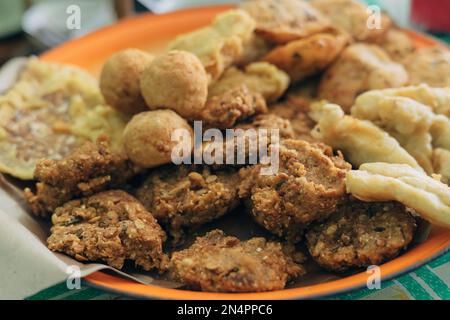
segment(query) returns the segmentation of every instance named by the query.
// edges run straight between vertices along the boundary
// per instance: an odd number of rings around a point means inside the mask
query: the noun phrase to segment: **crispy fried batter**
[[[258,61],[266,54],[268,53],[273,46],[267,41],[262,37],[255,33],[254,33],[248,41],[244,42],[242,56],[236,61],[236,65],[240,66],[244,66],[253,62]]]
[[[169,50],[183,50],[188,51],[196,55],[203,64],[206,70],[210,76],[210,80],[214,81],[220,77],[224,70],[241,59],[244,53],[244,44],[248,43],[253,35],[255,26],[255,22],[244,10],[229,10],[218,15],[214,20],[211,25],[179,36],[169,44]]]
[[[329,21],[325,18],[315,9],[306,2],[301,0],[249,0],[241,3],[240,8],[248,12],[256,21],[256,32],[269,41],[275,43],[283,44],[300,38],[304,38],[331,28]]]
[[[336,27],[346,32],[350,35],[357,41],[363,41],[373,42],[378,41],[383,38],[391,26],[392,22],[386,14],[381,14],[380,27],[374,24],[378,22],[372,18],[373,13],[364,5],[357,1],[353,0],[312,0],[311,5],[322,13],[326,17],[330,20],[334,27]]]
[[[351,116],[345,115],[341,108],[337,105],[331,104],[316,103],[311,106],[312,110],[309,115],[318,123],[312,132],[312,136],[317,139],[332,146],[334,148],[343,152],[347,160],[356,166],[370,162],[382,162],[407,164],[418,170],[423,171],[421,167],[413,157],[401,146],[397,140],[371,122],[366,120],[361,120]]]
[[[246,66],[244,70],[233,67],[227,69],[221,78],[217,82],[212,84],[209,88],[209,95],[210,97],[222,94],[235,87],[238,85],[245,84],[251,92],[259,93],[266,99],[268,103],[275,101],[284,94],[289,85],[289,76],[283,71],[271,64],[266,62],[255,62]]]
[[[294,132],[293,138],[297,139],[304,140],[310,142],[318,141],[310,135],[315,125],[316,124],[314,120],[310,118],[308,114],[309,110],[310,102],[306,99],[299,97],[289,96],[287,101],[276,104],[271,107],[269,112],[282,118],[289,120],[291,125]]]
[[[338,104],[347,112],[353,104],[356,97],[365,91],[373,89],[377,89],[401,87],[406,84],[408,80],[408,76],[403,66],[392,61],[384,51],[378,46],[359,43],[347,47],[333,65],[326,71],[321,80],[318,91],[319,98]]]
[[[52,160],[48,159],[42,160],[37,164],[35,172],[35,179],[39,181],[36,185],[36,191],[35,195],[29,188],[24,189],[25,196],[32,213],[41,216],[47,216],[52,213],[58,207],[70,200],[82,196],[88,196],[100,191],[117,186],[119,186],[138,173],[140,169],[131,164],[125,156],[121,154],[114,153],[110,150],[108,139],[100,138],[97,143],[87,142],[64,159],[60,160]]]
[[[94,141],[100,136],[105,134],[110,137],[112,148],[117,151],[122,149],[122,133],[128,117],[121,114],[105,104],[95,78],[80,68],[41,61],[36,58],[31,58],[26,65],[17,83],[4,95],[0,97],[0,171],[25,180],[32,180],[35,167],[38,160],[43,158],[60,159],[64,157],[86,141]]]
[[[265,113],[268,111],[266,103],[261,94],[251,92],[244,83],[235,87],[219,95],[209,98],[202,112],[201,119],[205,122],[207,126],[215,128],[224,129],[233,127],[237,123],[256,114]]]
[[[152,214],[162,223],[168,226],[175,243],[180,242],[184,228],[196,227],[225,215],[240,203],[237,195],[238,181],[238,173],[231,171],[218,171],[213,173],[209,167],[183,166],[171,167],[154,170],[138,188],[136,192],[137,197]]]
[[[258,115],[252,119],[249,123],[240,124],[234,128],[237,129],[242,129],[246,130],[249,129],[253,129],[257,130],[264,129],[268,130],[273,129],[279,129],[279,138],[284,139],[295,138],[295,133],[290,121],[279,116],[275,114],[270,113],[268,114]]]
[[[81,262],[103,260],[110,266],[121,269],[126,260],[131,260],[146,270],[157,269],[164,272],[169,261],[162,250],[162,245],[166,235],[154,218],[134,197],[121,190],[111,190],[86,198],[70,201],[61,207],[57,208],[52,218],[53,225],[50,236],[47,241],[50,250],[68,254]]]
[[[288,280],[303,275],[305,272],[302,266],[294,262],[292,257],[284,253],[280,243],[269,242],[263,238],[253,238],[247,241],[241,241],[237,238],[224,235],[221,230],[213,230],[202,237],[198,237],[193,245],[187,249],[174,253],[171,259],[171,271],[174,278],[187,284],[197,289],[216,292],[256,292],[283,289]]]
[[[424,219],[429,221],[434,224],[450,228],[450,186],[428,176],[424,173],[416,170],[407,165],[382,163],[368,163],[360,166],[359,170],[350,171],[347,175],[346,180],[346,185],[347,191],[357,198],[364,201],[397,201],[414,210]]]
[[[260,175],[261,164],[241,169],[240,174],[242,180],[239,190],[239,196],[246,199],[249,208],[256,221],[270,231],[279,236],[283,236],[290,240],[295,242],[299,241],[303,230],[311,222],[323,219],[336,210],[336,206],[342,202],[345,197],[344,177],[347,171],[352,167],[344,161],[341,155],[333,156],[332,149],[324,144],[311,144],[305,141],[297,140],[283,140],[279,149],[279,171],[273,175]]]
[[[308,250],[315,261],[321,266],[327,269],[341,272],[354,267],[366,267],[372,265],[378,265],[397,256],[401,250],[405,248],[412,241],[415,228],[415,220],[406,210],[404,206],[395,202],[376,202],[368,203],[353,201],[343,207],[326,221],[316,225],[306,233]]]
[[[424,83],[434,87],[450,87],[450,53],[447,48],[437,47],[427,47],[418,50],[406,58],[403,63],[409,75],[409,84],[414,85]]]
[[[273,64],[288,73],[293,83],[318,73],[328,67],[338,56],[348,42],[348,38],[341,34],[334,35],[330,33],[320,33],[307,38],[293,41],[283,46],[279,46],[268,53],[263,60]]]

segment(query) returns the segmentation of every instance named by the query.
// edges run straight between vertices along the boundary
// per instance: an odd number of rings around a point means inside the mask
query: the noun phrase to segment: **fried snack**
[[[412,241],[416,225],[415,220],[402,204],[394,202],[375,202],[369,203],[353,201],[346,205],[341,207],[339,211],[324,222],[316,225],[306,233],[308,250],[315,261],[321,266],[329,270],[342,272],[352,268],[367,267],[371,265],[379,265],[397,256]]]
[[[156,110],[141,113],[133,117],[124,130],[124,145],[126,153],[132,162],[141,167],[146,168],[150,168],[172,162],[172,156],[176,146],[182,143],[191,151],[193,147],[193,131],[187,121],[171,110]],[[177,130],[182,131],[187,134],[188,141],[184,140],[183,136],[175,136]]]
[[[329,145],[335,149],[343,152],[346,159],[355,166],[371,162],[379,162],[407,164],[419,171],[424,171],[413,157],[404,149],[400,145],[394,138],[371,122],[366,120],[361,120],[351,116],[346,115],[338,105],[322,103],[316,103],[311,106],[311,111],[310,116],[318,123],[311,134],[315,138]]]
[[[296,139],[305,140],[309,142],[318,141],[310,135],[316,124],[313,119],[310,118],[308,114],[309,110],[310,102],[306,99],[299,97],[289,96],[287,101],[279,103],[270,107],[270,114],[273,114],[285,119],[289,120],[291,126],[294,133],[292,136]]]
[[[38,181],[36,185],[36,194],[29,188],[24,189],[24,195],[30,209],[33,214],[44,217],[49,216],[58,207],[72,199],[83,196],[89,196],[97,192],[120,186],[140,172],[141,170],[130,162],[127,157],[120,153],[115,153],[110,150],[108,139],[100,138],[97,143],[87,142],[80,147],[76,149],[69,155],[61,160],[56,160],[46,159],[38,161],[34,174],[34,178]]]
[[[166,167],[152,172],[136,190],[136,196],[153,215],[163,224],[167,225],[175,243],[179,242],[183,235],[183,229],[196,227],[225,215],[237,206],[239,202],[237,194],[238,176],[236,172],[226,170],[214,172],[208,167],[186,166]]]
[[[244,66],[253,62],[258,61],[265,55],[269,52],[272,47],[272,45],[267,42],[264,38],[254,33],[249,40],[245,41],[243,47],[243,51],[241,57],[234,63],[239,66]]]
[[[356,97],[365,91],[376,89],[391,88],[400,87],[406,84],[408,80],[408,76],[403,66],[392,61],[384,51],[378,46],[359,43],[347,47],[333,65],[326,71],[321,80],[318,91],[319,98],[338,104],[348,113]]]
[[[369,97],[381,95],[381,96],[404,97],[410,98],[431,108],[434,113],[444,115],[450,118],[450,88],[433,88],[425,84],[421,84],[421,85],[387,89],[377,90],[373,90],[365,94],[365,96]],[[366,99],[365,103],[370,103],[369,99]],[[374,100],[375,103],[378,100]]]
[[[137,49],[127,49],[114,54],[107,60],[102,69],[100,77],[100,89],[107,103],[119,111],[132,115],[136,114],[143,111],[149,110],[142,96],[140,86],[140,77],[145,68],[150,65],[154,58],[150,53]]]
[[[56,209],[52,217],[51,235],[47,240],[48,248],[53,251],[66,253],[81,262],[96,261],[100,260],[117,269],[121,269],[126,260],[132,260],[137,265],[148,271],[154,269],[165,271],[168,265],[168,259],[162,250],[162,245],[167,237],[153,216],[132,196],[121,190],[110,190],[89,197],[71,201]]]
[[[30,58],[17,83],[4,96],[0,96],[0,171],[25,180],[33,180],[33,174],[37,161],[42,158],[53,159],[61,159],[86,141],[94,141],[100,136],[105,134],[110,137],[112,148],[119,151],[122,147],[121,134],[128,118],[105,105],[95,79],[84,71],[76,67],[45,62],[35,58]]]
[[[447,184],[449,185],[450,183],[450,151],[445,149],[437,148],[433,150],[432,163],[433,163],[434,171],[436,174],[440,175],[442,181]]]
[[[330,22],[320,14],[317,10],[310,6],[307,2],[299,0],[248,0],[240,4],[240,8],[248,12],[256,20],[256,33],[273,43],[284,44],[297,39],[304,38],[314,34],[322,32],[331,28]]]
[[[415,48],[410,36],[406,33],[398,29],[390,29],[386,34],[383,40],[380,42],[380,46],[387,52],[391,59],[397,62],[403,62],[406,57],[415,51]]]
[[[244,120],[256,114],[267,113],[268,109],[265,100],[261,94],[251,92],[244,83],[235,87],[219,95],[209,98],[204,108],[200,117],[208,127],[224,129],[233,127],[236,123]]]
[[[363,165],[357,170],[347,172],[346,183],[347,192],[359,199],[363,201],[397,201],[414,210],[424,219],[434,224],[450,228],[450,186],[428,176],[424,173],[414,169],[407,165],[380,163],[368,163]]]
[[[361,119],[369,120],[388,132],[392,136],[411,154],[428,174],[433,173],[433,148],[442,148],[450,150],[450,119],[443,115],[437,115],[433,112],[432,108],[408,97],[385,95],[383,90],[367,92],[358,97],[351,111],[352,116]]]
[[[203,66],[199,59],[194,55],[185,51],[170,51],[170,52],[155,59],[143,72],[141,76],[140,83],[142,94],[148,106],[151,110],[162,109],[170,109],[175,111],[184,118],[192,120],[197,118],[201,113],[206,102],[208,94],[208,80],[207,75]]]
[[[222,231],[216,229],[201,237],[197,237],[195,243],[187,249],[173,253],[170,263],[170,269],[173,278],[186,284],[191,287],[205,291],[218,292],[257,292],[283,289],[289,280],[305,274],[304,267],[294,262],[293,257],[285,253],[280,243],[270,242],[263,238],[253,238],[247,241],[241,241],[237,238],[225,235]]]
[[[424,83],[434,87],[450,87],[450,53],[448,49],[443,47],[439,47],[428,47],[420,49],[406,58],[403,63],[409,75],[409,85],[416,85]]]
[[[392,25],[392,22],[388,16],[384,14],[380,14],[380,26],[376,25],[376,16],[372,17],[373,13],[364,5],[354,0],[313,0],[310,5],[318,10],[331,21],[332,25],[348,33],[355,41],[370,42],[376,42],[381,40]]]
[[[295,137],[295,132],[290,121],[279,116],[275,114],[270,113],[268,114],[259,115],[253,118],[249,123],[245,123],[237,125],[234,129],[241,129],[245,130],[249,129],[253,129],[257,130],[264,129],[268,130],[273,129],[278,129],[280,139],[291,139]]]
[[[268,103],[273,102],[283,95],[289,85],[289,76],[283,71],[273,65],[266,62],[257,62],[247,65],[243,71],[234,67],[229,68],[218,81],[212,84],[209,88],[209,95],[210,97],[222,94],[227,91],[241,84],[245,84],[251,92],[260,93],[265,98]]]
[[[288,73],[292,82],[297,82],[307,77],[318,73],[328,67],[338,56],[348,42],[347,37],[343,35],[334,35],[330,33],[320,33],[307,38],[293,41],[283,46],[277,47],[268,53],[263,59]]]
[[[230,10],[216,16],[211,25],[179,36],[169,44],[169,50],[182,50],[190,52],[196,55],[200,60],[208,73],[210,81],[215,81],[220,77],[224,70],[244,57],[244,45],[250,42],[255,26],[255,22],[244,10]]]
[[[273,175],[261,175],[261,164],[256,165],[241,169],[239,173],[242,179],[239,189],[239,197],[246,199],[246,203],[256,221],[268,230],[278,236],[282,236],[293,242],[298,242],[301,238],[304,229],[312,222],[328,217],[345,198],[344,177],[351,166],[343,160],[342,155],[334,156],[331,148],[322,144],[313,144],[300,140],[285,140],[280,144],[279,153],[279,170]]]

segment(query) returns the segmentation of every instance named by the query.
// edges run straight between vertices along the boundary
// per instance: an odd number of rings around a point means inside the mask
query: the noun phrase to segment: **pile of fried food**
[[[367,23],[370,14],[361,3],[350,0],[248,0],[235,9],[220,13],[209,26],[179,36],[171,42],[166,53],[156,57],[137,49],[128,49],[114,54],[103,67],[99,85],[81,70],[31,59],[16,85],[0,99],[0,171],[38,183],[24,192],[32,214],[52,220],[48,249],[67,254],[80,261],[101,261],[120,270],[128,259],[147,271],[155,270],[194,289],[221,292],[252,292],[282,289],[306,273],[304,266],[305,259],[311,259],[327,270],[340,272],[382,263],[399,255],[413,241],[418,216],[437,225],[450,227],[450,53],[445,47],[415,48],[407,33],[397,28],[386,14],[381,14],[378,28],[370,28]],[[193,120],[202,120],[205,128],[280,129],[279,171],[272,175],[260,175],[263,163],[248,165],[176,165],[171,163],[171,151],[177,143],[170,138],[173,131],[181,128],[192,134]],[[242,240],[215,229],[186,244],[187,236],[199,228],[236,210],[242,215],[250,215],[269,235]],[[305,243],[307,255],[300,249]]]

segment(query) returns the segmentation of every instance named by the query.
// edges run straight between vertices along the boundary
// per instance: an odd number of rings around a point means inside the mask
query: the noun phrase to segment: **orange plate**
[[[78,65],[97,74],[103,62],[114,52],[125,48],[134,47],[152,51],[160,51],[168,41],[178,34],[183,33],[208,24],[216,14],[229,8],[229,5],[186,10],[158,16],[147,14],[123,21],[83,37],[66,43],[43,54],[41,58],[45,60]],[[143,285],[117,276],[113,276],[102,272],[97,272],[85,278],[89,284],[108,290],[139,297],[177,299],[292,299],[322,297],[339,293],[366,286],[367,274],[361,273],[330,282],[303,287],[270,292],[234,294],[199,292],[163,288],[151,285]],[[427,241],[416,246],[399,257],[381,266],[381,273],[383,281],[412,270],[445,252],[450,246],[450,230],[434,227]],[[418,47],[440,44],[436,41],[421,34],[408,31]]]

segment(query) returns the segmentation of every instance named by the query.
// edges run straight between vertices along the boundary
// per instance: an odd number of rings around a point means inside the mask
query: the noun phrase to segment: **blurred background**
[[[84,0],[0,0],[0,66],[12,57],[37,54],[70,39],[78,37],[102,27],[112,24],[118,20],[147,12],[158,14],[195,6],[214,5],[239,2],[239,0]],[[399,26],[411,28],[430,33],[439,38],[450,43],[450,0],[360,0],[369,5],[377,5],[390,14]],[[73,15],[69,28],[67,17]]]

